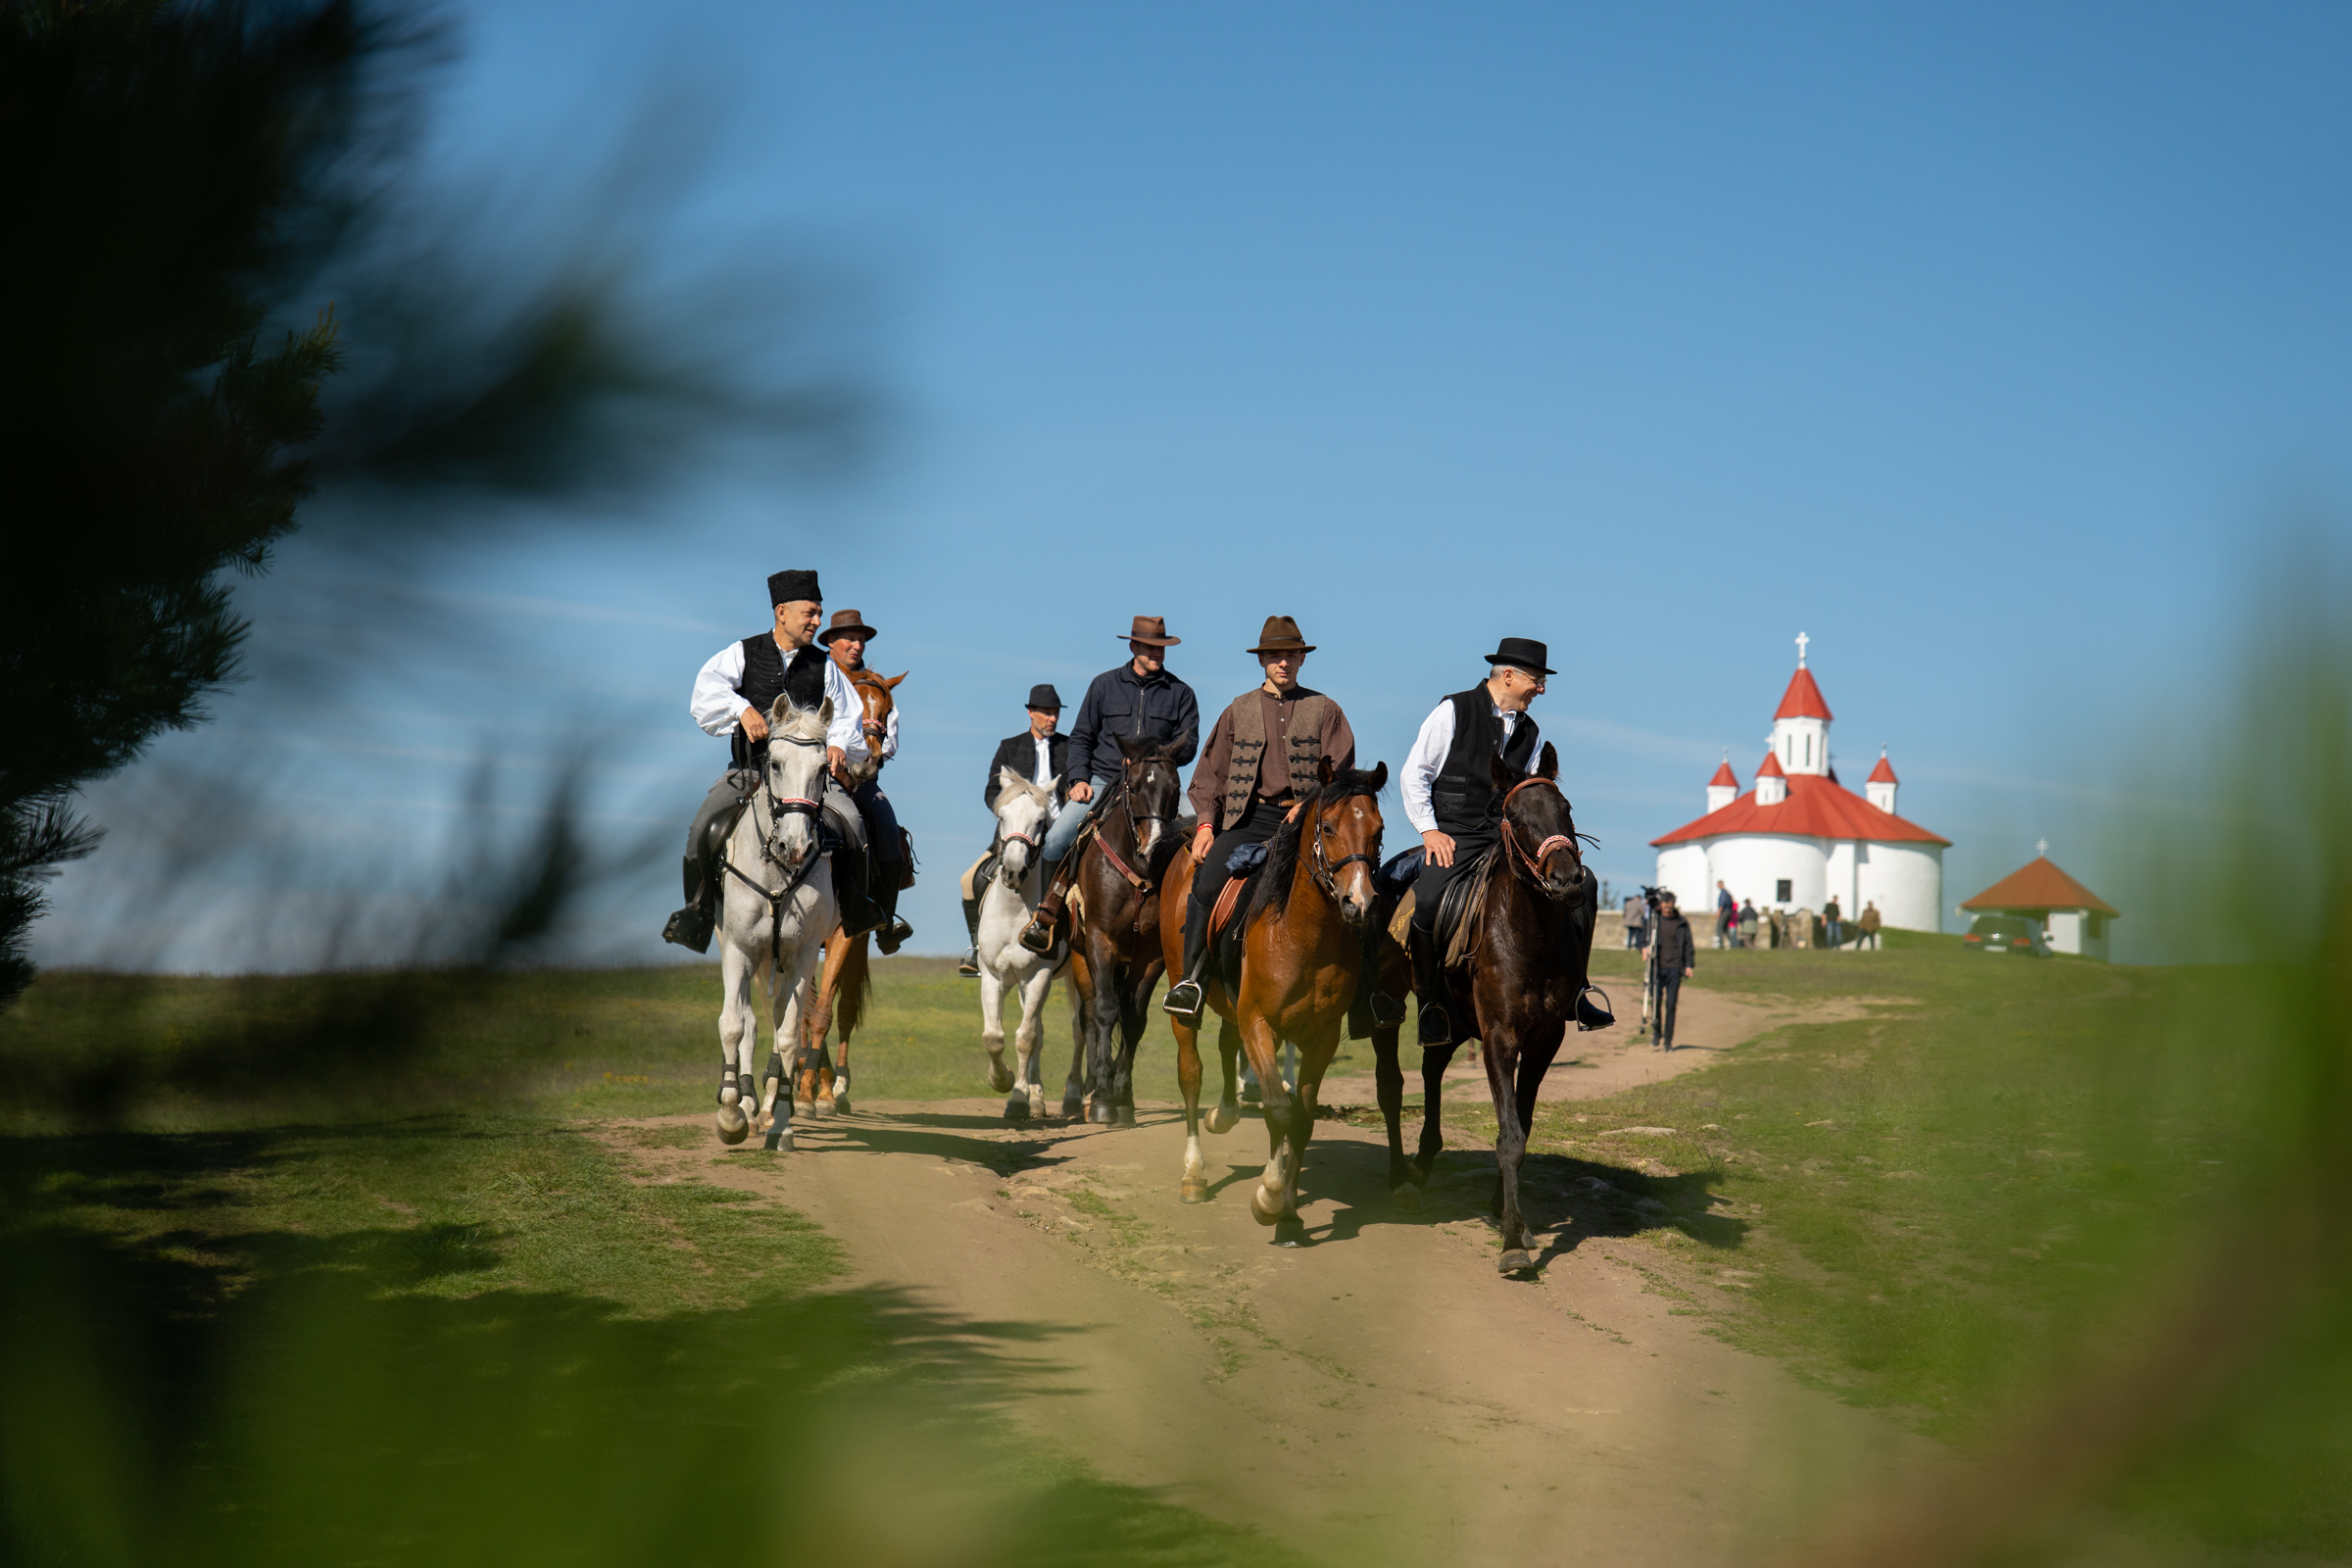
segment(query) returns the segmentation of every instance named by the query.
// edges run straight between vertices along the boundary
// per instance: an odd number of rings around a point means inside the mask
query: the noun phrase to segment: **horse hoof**
[[[795,1101],[795,1114],[803,1116],[813,1117],[817,1114],[819,1107],[819,1102],[813,1100],[802,1101]]]
[[[1252,1189],[1250,1204],[1252,1216],[1261,1226],[1274,1226],[1279,1222],[1284,1211],[1279,1198],[1270,1197],[1261,1185]]]
[[[992,1093],[1004,1094],[1011,1090],[1015,1081],[1013,1073],[1001,1063],[992,1062],[989,1079]]]
[[[1030,1104],[1026,1098],[1017,1096],[1007,1100],[1004,1105],[1003,1118],[1008,1122],[1026,1122],[1030,1117]]]
[[[1308,1239],[1302,1222],[1295,1212],[1286,1212],[1276,1223],[1273,1246],[1296,1249],[1308,1245]]]
[[[1130,1127],[1137,1125],[1136,1108],[1130,1104],[1123,1104],[1114,1107],[1114,1125]]]
[[[1422,1201],[1418,1189],[1409,1183],[1393,1187],[1391,1194],[1392,1206],[1400,1212],[1417,1213],[1422,1209]]]
[[[834,1113],[842,1115],[852,1114],[854,1108],[852,1102],[848,1096],[838,1094],[828,1107]]]
[[[1535,1265],[1531,1254],[1522,1248],[1503,1250],[1498,1260],[1498,1271],[1505,1275],[1533,1273]]]
[[[1206,1113],[1204,1123],[1209,1133],[1220,1135],[1230,1132],[1239,1122],[1239,1107],[1221,1102]]]
[[[1080,1120],[1084,1113],[1082,1102],[1074,1098],[1063,1100],[1060,1106],[1059,1113],[1060,1119],[1066,1122]]]
[[[764,1148],[769,1152],[778,1152],[789,1147],[789,1133],[780,1125],[770,1125],[764,1136]]]
[[[1088,1108],[1088,1119],[1091,1123],[1102,1125],[1115,1125],[1117,1112],[1111,1105],[1102,1102],[1096,1102]]]
[[[1189,1204],[1208,1202],[1210,1196],[1209,1185],[1204,1178],[1187,1177],[1180,1182],[1180,1201]]]
[[[718,1137],[722,1143],[730,1147],[742,1144],[750,1134],[750,1122],[739,1104],[729,1103],[719,1108],[714,1119]]]

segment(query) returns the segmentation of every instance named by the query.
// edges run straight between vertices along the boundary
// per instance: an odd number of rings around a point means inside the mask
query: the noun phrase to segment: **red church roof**
[[[2015,909],[2037,910],[2083,908],[2114,916],[2120,913],[2044,857],[2038,858],[1961,906],[1967,909]]]
[[[1884,753],[1868,778],[1868,783],[1898,783],[1896,776]]]
[[[1799,664],[1774,715],[1775,719],[1802,717],[1831,721],[1834,717],[1810,670]]]
[[[1727,760],[1720,763],[1716,772],[1709,782],[1709,787],[1726,786],[1737,788],[1739,782]]]
[[[1650,842],[1656,847],[1734,834],[1781,835],[1891,843],[1914,842],[1948,846],[1950,842],[1892,813],[1881,810],[1830,779],[1809,775],[1788,777],[1787,799],[1774,806],[1758,806],[1753,790],[1721,808]],[[1758,776],[1781,771],[1769,755]]]
[[[1767,751],[1766,757],[1757,771],[1756,777],[1786,777],[1785,772],[1773,752]]]

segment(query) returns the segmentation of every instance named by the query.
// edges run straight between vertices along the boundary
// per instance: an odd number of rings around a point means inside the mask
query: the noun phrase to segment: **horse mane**
[[[1331,780],[1299,799],[1296,814],[1282,825],[1268,844],[1267,858],[1244,923],[1245,927],[1265,912],[1285,912],[1298,858],[1301,833],[1310,819],[1317,815],[1321,808],[1354,796],[1378,796],[1381,787],[1374,771],[1351,769],[1337,773]]]

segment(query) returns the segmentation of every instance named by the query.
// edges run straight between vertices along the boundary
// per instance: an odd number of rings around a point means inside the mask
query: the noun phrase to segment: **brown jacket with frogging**
[[[1310,791],[1318,785],[1325,761],[1336,771],[1354,767],[1355,739],[1342,709],[1327,696],[1298,685],[1278,699],[1260,686],[1236,698],[1215,721],[1187,794],[1199,821],[1220,832],[1242,819],[1254,798],[1277,800]]]

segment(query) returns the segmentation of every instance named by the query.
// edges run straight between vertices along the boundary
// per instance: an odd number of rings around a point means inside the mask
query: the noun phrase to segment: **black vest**
[[[743,674],[735,689],[748,706],[757,708],[762,714],[770,713],[776,701],[787,689],[787,667],[772,633],[760,633],[741,640],[746,662]],[[829,656],[812,641],[795,656],[791,671],[795,704],[807,708],[822,706],[825,684],[822,666]],[[731,766],[764,768],[767,743],[749,744],[740,726],[731,736]]]
[[[1497,754],[1516,770],[1525,773],[1539,743],[1539,728],[1530,713],[1521,712],[1506,747],[1503,743],[1501,721],[1484,685],[1447,697],[1454,710],[1454,732],[1449,751],[1432,786],[1432,802],[1440,828],[1451,835],[1490,832],[1499,814],[1500,799],[1493,789],[1491,761]]]

